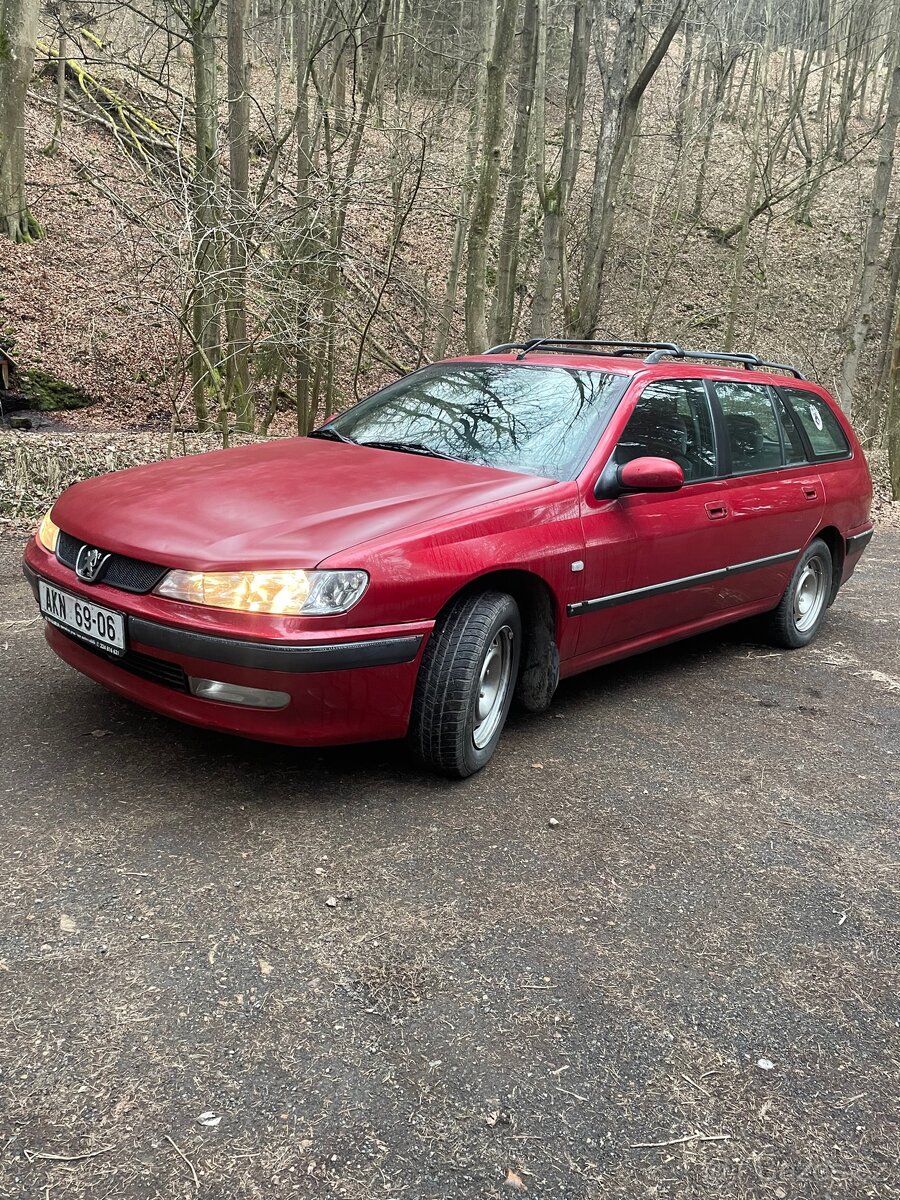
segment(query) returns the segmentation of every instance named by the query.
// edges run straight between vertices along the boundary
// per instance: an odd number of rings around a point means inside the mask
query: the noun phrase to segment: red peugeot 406
[[[436,364],[408,375],[304,438],[280,440],[131,469],[78,483],[60,496],[26,550],[25,563],[54,651],[73,667],[131,700],[186,722],[261,739],[305,746],[405,737],[428,765],[455,776],[468,776],[491,759],[514,697],[532,711],[547,707],[560,678],[721,624],[764,613],[771,640],[787,648],[808,644],[871,537],[869,471],[852,429],[827,392],[790,369],[746,355],[686,351],[675,345],[542,340]]]

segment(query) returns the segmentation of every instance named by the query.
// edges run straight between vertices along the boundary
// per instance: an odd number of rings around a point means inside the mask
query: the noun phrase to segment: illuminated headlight
[[[368,583],[368,574],[360,570],[311,571],[299,570],[278,570],[251,572],[208,573],[176,570],[170,572],[156,588],[156,594],[185,602],[235,610],[282,615],[318,616],[339,614],[348,610],[360,599]]]
[[[52,508],[44,516],[37,530],[37,537],[43,547],[50,553],[55,553],[60,530],[51,519]]]

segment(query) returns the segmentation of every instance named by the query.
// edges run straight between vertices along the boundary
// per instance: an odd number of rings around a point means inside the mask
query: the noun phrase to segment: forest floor
[[[30,247],[0,241],[0,331],[13,334],[24,366],[42,366],[96,397],[95,406],[61,418],[65,426],[84,429],[164,429],[186,397],[185,352],[178,323],[182,294],[189,286],[184,257],[185,221],[180,190],[175,196],[158,179],[148,178],[107,133],[68,116],[58,154],[45,154],[53,129],[52,84],[41,78],[32,90],[26,120],[26,175],[31,203],[45,233]],[[702,218],[688,217],[686,196],[676,194],[684,163],[696,163],[700,147],[691,141],[678,161],[670,134],[672,87],[677,84],[677,62],[668,58],[648,94],[642,118],[640,165],[626,187],[606,275],[599,333],[606,337],[653,337],[712,346],[722,344],[735,265],[735,246],[719,244],[709,229],[732,223],[744,189],[737,184],[747,160],[746,134],[738,122],[722,123],[707,175]],[[856,271],[876,148],[865,140],[867,125],[853,118],[854,151],[843,166],[826,174],[808,225],[796,222],[793,204],[782,203],[751,228],[747,271],[736,311],[736,343],[770,358],[795,363],[834,391],[844,346],[849,290]],[[388,292],[373,331],[402,362],[422,340],[430,346],[435,312],[442,306],[467,110],[444,109],[419,192],[419,201],[404,230],[396,271],[410,291]],[[364,274],[387,257],[389,175],[391,115],[383,127],[373,125],[366,135],[348,219],[348,274]],[[572,253],[576,256],[591,185],[591,157],[585,153],[571,204]],[[339,400],[350,403],[358,338],[348,331],[337,361]],[[537,244],[537,212],[532,198],[526,208],[521,247],[523,272],[533,271]],[[386,369],[363,358],[362,394],[384,378]],[[464,348],[461,314],[457,312],[448,346],[451,353]],[[862,408],[869,388],[873,353],[864,361],[859,390]],[[271,104],[263,69],[253,79]],[[342,308],[363,300],[349,285]],[[881,312],[876,310],[872,340],[881,336]],[[876,303],[886,297],[885,277],[878,282]],[[371,315],[363,309],[355,314],[357,325]],[[275,426],[291,423],[288,413]]]
[[[172,265],[151,232],[161,202],[105,133],[69,124],[58,157],[42,153],[52,134],[52,111],[39,101],[40,85],[29,109],[27,132],[29,193],[46,235],[31,246],[14,246],[0,238],[0,335],[13,335],[20,364],[45,369],[97,398],[91,407],[55,415],[47,432],[12,437],[0,428],[0,525],[15,514],[30,519],[57,496],[60,482],[166,455],[215,447],[217,438],[169,438],[173,415],[185,406],[185,356],[174,325]],[[766,270],[758,269],[748,298],[748,324],[740,330],[762,354],[811,363],[819,380],[832,387],[847,283],[853,272],[855,237],[852,212],[861,184],[855,167],[832,179],[820,200],[813,229],[782,216],[765,230]],[[657,315],[650,333],[714,344],[734,250],[717,246],[701,228],[675,229],[666,224],[666,138],[647,138],[650,158],[641,180],[651,191],[638,195],[622,218],[612,264],[610,335],[633,336],[643,306],[652,302]],[[438,189],[419,222],[412,222],[404,240],[405,271],[433,280],[443,279],[447,236],[434,237],[446,224],[446,196]],[[729,131],[710,176],[710,214],[725,221],[730,191],[729,162],[742,152],[737,132]],[[900,527],[900,503],[891,503],[884,454],[870,450],[876,489],[875,514],[881,525]],[[382,217],[353,234],[377,258]],[[338,362],[341,405],[354,395],[351,363]],[[383,369],[368,363],[358,384],[363,390],[384,381]],[[292,433],[291,413],[278,413],[271,432]],[[664,119],[662,113],[647,118],[648,131]],[[127,214],[142,213],[149,230]]]
[[[180,726],[133,707],[72,672],[47,650],[20,567],[21,538],[0,537],[0,693],[4,698],[0,790],[0,1196],[5,1200],[344,1197],[350,1200],[470,1200],[519,1194],[582,1200],[900,1197],[897,1090],[900,714],[900,534],[880,533],[812,647],[786,654],[760,647],[745,627],[701,638],[564,683],[549,714],[513,718],[491,767],[462,785],[423,775],[398,744],[315,752],[254,745]]]

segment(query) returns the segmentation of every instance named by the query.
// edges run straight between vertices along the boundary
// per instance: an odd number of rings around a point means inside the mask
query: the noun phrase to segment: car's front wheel
[[[425,765],[453,777],[464,778],[481,769],[492,757],[508,715],[519,668],[522,634],[521,617],[514,598],[505,593],[487,592],[458,598],[440,618],[423,655],[414,699],[410,733],[416,754]]]
[[[817,537],[810,545],[799,560],[786,590],[778,606],[770,615],[768,621],[769,640],[774,644],[788,648],[800,648],[813,640],[822,624],[832,590],[833,566],[831,553],[826,543]]]

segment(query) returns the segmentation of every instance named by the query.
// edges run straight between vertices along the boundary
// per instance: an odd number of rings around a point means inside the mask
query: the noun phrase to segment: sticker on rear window
[[[807,406],[813,423],[819,431],[823,431],[824,427],[822,417],[817,407],[812,402]]]

